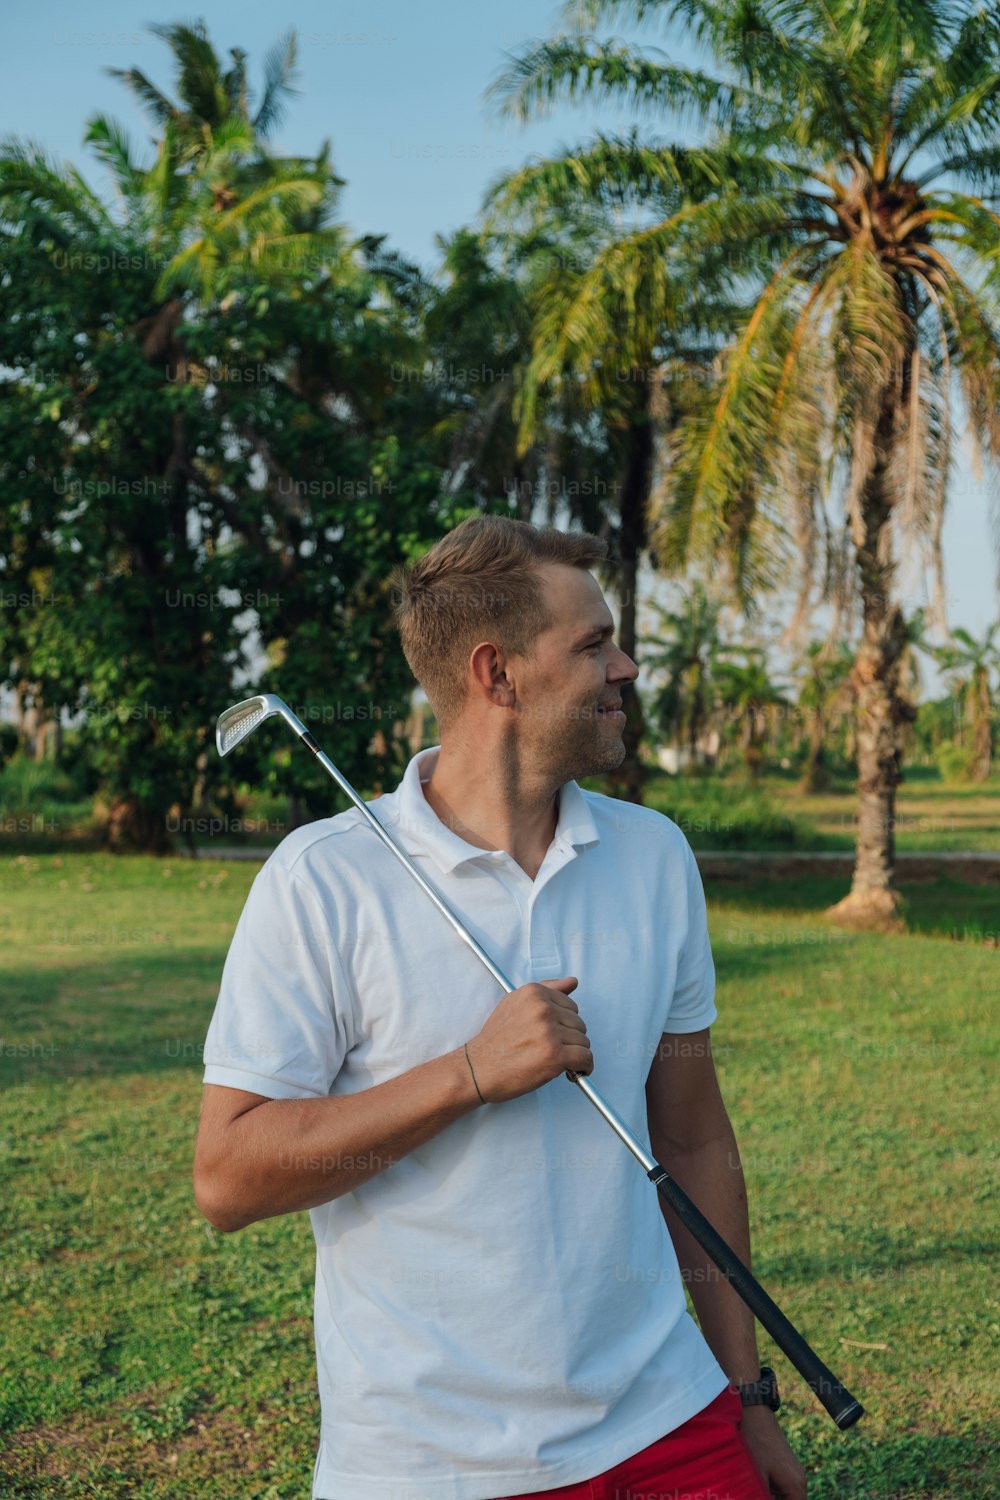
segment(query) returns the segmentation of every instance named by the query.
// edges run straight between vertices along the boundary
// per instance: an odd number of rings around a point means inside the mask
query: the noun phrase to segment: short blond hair
[[[469,656],[482,639],[491,639],[506,653],[530,658],[537,636],[553,623],[544,598],[537,565],[550,562],[588,568],[608,557],[607,542],[591,533],[566,533],[552,527],[538,528],[524,521],[497,515],[480,515],[464,520],[415,561],[395,567],[390,577],[394,615],[406,660],[428,699],[441,730],[454,722],[465,705]]]

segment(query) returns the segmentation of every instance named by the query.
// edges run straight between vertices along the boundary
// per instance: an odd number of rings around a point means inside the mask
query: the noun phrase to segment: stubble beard
[[[623,738],[624,725],[604,720],[597,712],[597,704],[578,705],[564,717],[554,718],[550,723],[540,757],[559,779],[559,784],[616,770],[626,757],[626,748]]]

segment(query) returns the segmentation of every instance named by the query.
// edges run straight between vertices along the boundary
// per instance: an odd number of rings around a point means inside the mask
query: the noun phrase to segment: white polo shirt
[[[643,1448],[703,1409],[729,1382],[685,1305],[683,1284],[656,1190],[583,1093],[562,1076],[511,1102],[482,1105],[354,1191],[310,1211],[317,1249],[314,1319],[322,1431],[311,1491],[315,1500],[475,1500],[553,1488],[590,1478]],[[476,1034],[503,996],[497,984],[354,807],[287,835],[256,876],[231,943],[204,1051],[204,1080],[281,1098],[354,1094],[460,1046]],[[411,759],[399,787],[370,806],[514,985],[572,974],[594,1054],[593,1084],[641,1140],[649,1140],[643,1087],[661,1035],[699,1030],[715,1021],[715,981],[700,874],[682,830],[660,813],[565,784],[560,790],[556,834],[533,881],[505,851],[485,851],[464,841],[438,819],[421,791],[440,751],[434,746]]]

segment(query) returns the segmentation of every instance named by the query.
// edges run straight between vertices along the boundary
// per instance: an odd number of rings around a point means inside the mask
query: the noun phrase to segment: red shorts
[[[738,1391],[730,1384],[704,1409],[659,1440],[592,1479],[529,1494],[552,1500],[771,1500],[771,1496],[742,1433],[742,1408]],[[528,1494],[505,1500],[529,1500]]]

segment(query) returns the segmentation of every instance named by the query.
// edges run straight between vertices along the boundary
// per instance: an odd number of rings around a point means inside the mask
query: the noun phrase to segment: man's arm
[[[711,1051],[709,1027],[696,1032],[663,1035],[646,1083],[647,1113],[652,1153],[740,1258],[750,1269],[750,1238],[746,1190],[736,1140],[720,1090]],[[715,1264],[661,1197],[661,1206],[704,1337],[729,1379],[736,1385],[757,1381],[760,1371],[754,1316]]]
[[[216,1084],[205,1083],[194,1169],[194,1194],[200,1210],[217,1229],[230,1233],[260,1219],[317,1206],[359,1186],[475,1108],[480,1103],[461,1047],[352,1096],[296,1099],[275,1099]]]
[[[563,991],[577,987],[575,976],[524,985],[504,997],[468,1044],[353,1095],[279,1099],[206,1082],[194,1164],[194,1193],[200,1210],[218,1230],[235,1231],[261,1219],[316,1207],[358,1187],[484,1103],[501,1103],[539,1087],[565,1070],[590,1074],[594,1062],[584,1022],[574,1001]]]
[[[711,1052],[709,1027],[692,1033],[664,1034],[646,1084],[647,1111],[652,1152],[747,1267],[751,1267],[747,1196],[736,1140],[720,1091]],[[754,1316],[714,1263],[661,1197],[661,1206],[705,1340],[733,1386],[757,1381],[760,1372]],[[744,1408],[740,1427],[769,1493],[778,1500],[806,1500],[807,1484],[805,1469],[790,1448],[774,1412],[762,1405]]]

